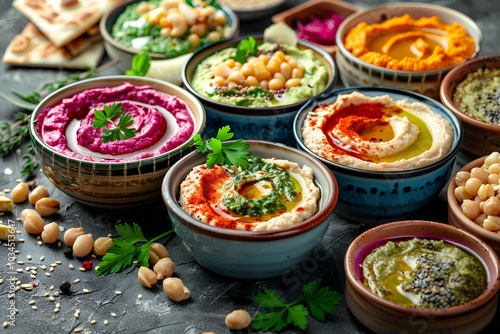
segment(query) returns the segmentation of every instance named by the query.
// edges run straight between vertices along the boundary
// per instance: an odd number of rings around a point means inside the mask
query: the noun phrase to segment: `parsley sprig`
[[[288,325],[293,325],[305,331],[307,324],[307,316],[310,315],[314,318],[320,321],[324,321],[326,312],[331,312],[335,310],[336,306],[342,299],[342,295],[325,287],[319,288],[321,280],[317,279],[303,286],[303,295],[298,299],[290,303],[284,302],[274,290],[264,289],[264,293],[255,296],[254,300],[261,308],[272,311],[267,313],[259,312],[253,320],[251,325],[253,329],[267,331],[278,332]]]
[[[136,129],[130,127],[134,123],[131,115],[127,113],[123,113],[122,103],[114,103],[110,106],[105,104],[103,110],[98,109],[94,109],[95,118],[92,124],[94,128],[99,129],[104,128],[101,136],[103,143],[119,140],[134,138]],[[112,124],[112,128],[105,128],[109,122]],[[118,117],[117,123],[113,120]]]
[[[256,56],[258,51],[257,42],[254,37],[250,36],[246,39],[243,39],[238,43],[236,53],[234,59],[242,64],[246,63],[248,58],[251,56]]]
[[[173,230],[170,230],[150,240],[149,240],[144,236],[140,226],[135,223],[132,225],[126,224],[117,224],[115,228],[119,236],[113,238],[113,243],[108,249],[106,253],[103,257],[96,272],[96,276],[112,274],[119,272],[128,267],[136,260],[138,266],[148,266],[149,254],[149,245],[173,233]]]
[[[230,132],[230,126],[226,125],[218,130],[216,138],[211,138],[207,140],[203,140],[200,134],[196,134],[193,139],[194,139],[192,146],[196,146],[197,151],[200,153],[205,153],[208,151],[213,151],[207,155],[207,160],[206,165],[210,168],[216,164],[220,164],[240,167],[244,169],[248,168],[249,149],[250,145],[241,139],[228,143],[223,142],[233,138],[234,134]]]

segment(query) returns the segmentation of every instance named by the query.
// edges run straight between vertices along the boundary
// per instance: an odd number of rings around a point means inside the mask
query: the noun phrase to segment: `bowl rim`
[[[317,98],[311,99],[299,110],[295,117],[293,124],[293,130],[296,143],[302,149],[321,161],[328,166],[347,174],[378,179],[399,178],[419,175],[424,174],[446,164],[450,160],[454,159],[463,139],[463,127],[458,117],[450,110],[440,102],[425,95],[418,93],[397,88],[373,86],[354,86],[339,89],[323,94]],[[310,110],[323,101],[342,94],[353,92],[353,91],[364,92],[380,92],[380,95],[387,94],[396,94],[406,96],[424,103],[429,104],[444,111],[451,121],[448,121],[454,130],[454,139],[450,151],[439,160],[431,164],[408,170],[390,171],[376,171],[346,166],[336,162],[327,159],[320,156],[304,144],[301,133],[301,130],[306,117]]]
[[[276,8],[280,6],[288,0],[279,0],[274,3],[270,4],[267,3],[264,5],[250,9],[251,8],[234,8],[226,4],[225,5],[232,9],[237,15],[240,13],[244,15],[247,14],[252,14],[255,12],[261,12],[271,10]],[[221,1],[220,4],[224,4]]]
[[[457,218],[461,221],[462,225],[466,226],[472,233],[482,240],[487,243],[483,238],[500,242],[500,235],[485,229],[475,223],[467,217],[465,215],[462,211],[455,196],[454,191],[457,186],[455,182],[455,178],[453,176],[448,184],[447,191],[447,200],[448,210],[451,210]],[[474,167],[480,167],[488,156],[482,156],[471,161],[458,170],[461,171],[470,171]]]
[[[399,7],[423,9],[428,9],[432,11],[445,11],[450,13],[468,23],[478,36],[475,42],[475,52],[469,59],[475,58],[481,52],[481,44],[483,40],[483,34],[480,28],[474,20],[469,16],[455,9],[436,4],[420,2],[390,2],[388,3],[378,4],[362,8],[349,16],[339,25],[336,36],[336,43],[338,50],[344,54],[346,58],[367,68],[382,72],[388,76],[413,76],[417,75],[434,76],[440,76],[451,69],[458,64],[444,68],[428,71],[421,71],[417,72],[413,71],[399,70],[389,69],[385,67],[375,65],[360,59],[347,50],[343,42],[344,35],[347,33],[346,26],[359,17],[384,8],[390,9]]]
[[[420,315],[437,316],[452,316],[466,313],[486,303],[497,296],[500,289],[500,260],[492,248],[479,238],[473,234],[451,225],[439,222],[423,220],[402,220],[383,224],[369,229],[356,237],[346,251],[344,259],[344,266],[346,274],[346,279],[352,286],[354,290],[361,294],[371,302],[389,310],[410,315],[416,313]],[[359,251],[355,253],[356,244],[362,240],[367,234],[372,234],[379,233],[384,230],[392,230],[393,235],[385,238],[380,238],[380,242],[385,241],[402,239],[414,236],[417,237],[436,239],[451,242],[475,256],[482,262],[485,269],[488,274],[488,283],[486,289],[481,295],[470,301],[464,304],[445,308],[413,308],[400,305],[385,299],[377,295],[362,283],[356,271],[355,264],[350,261],[353,258],[356,263],[356,255],[366,257],[369,248],[371,250],[377,247],[374,243],[367,244],[363,246],[359,246]],[[494,265],[490,267],[486,264],[485,257],[481,256],[468,244],[456,241],[456,234],[462,234],[466,236],[468,240],[486,250],[489,256],[487,257]],[[424,232],[427,226],[439,226],[439,228],[445,230],[446,237],[435,235],[430,236]],[[421,228],[420,233],[406,233],[405,230],[409,224]],[[396,229],[402,232],[402,236],[394,235]],[[491,277],[490,273],[494,273],[497,277]]]
[[[323,188],[330,188],[333,190],[327,198],[325,203],[313,216],[298,224],[284,229],[265,231],[252,231],[228,229],[211,225],[201,222],[194,218],[182,209],[178,202],[178,195],[180,182],[185,179],[187,173],[183,173],[178,185],[169,182],[173,175],[178,175],[177,169],[181,166],[188,164],[193,167],[202,164],[206,161],[206,157],[195,150],[183,157],[168,170],[163,180],[161,190],[162,196],[170,214],[174,215],[180,222],[184,226],[202,234],[224,239],[246,241],[269,241],[292,237],[313,229],[325,223],[329,223],[329,218],[333,211],[338,199],[338,186],[337,181],[333,173],[322,163],[305,152],[295,148],[279,143],[263,140],[244,140],[251,145],[250,150],[252,150],[252,145],[263,147],[269,147],[285,149],[309,161],[308,166],[314,165],[318,169],[327,177],[328,183],[326,187],[319,185],[323,195]],[[171,192],[175,189],[175,195]]]
[[[120,43],[113,38],[107,27],[109,20],[116,15],[117,16],[123,12],[128,6],[142,1],[144,0],[128,0],[125,2],[115,7],[111,10],[105,13],[99,23],[99,27],[100,33],[104,41],[120,51],[134,55],[143,53],[143,51],[126,46]],[[237,35],[239,32],[239,28],[240,24],[239,19],[235,12],[226,5],[219,3],[221,8],[231,20],[231,28],[228,35]],[[167,58],[165,54],[157,53],[147,53],[153,60],[162,60],[173,59],[192,53],[190,52],[173,58]],[[114,21],[111,26],[111,28],[114,24]]]
[[[64,86],[46,96],[34,109],[30,118],[30,128],[29,128],[31,140],[36,142],[43,150],[48,152],[53,156],[60,160],[64,160],[69,165],[78,165],[79,167],[88,168],[106,169],[111,166],[119,169],[126,167],[129,169],[140,166],[154,165],[158,160],[167,159],[174,155],[188,150],[195,134],[202,131],[205,126],[206,118],[205,107],[191,93],[172,83],[155,78],[139,76],[119,75],[110,75],[108,76],[101,76],[80,80]],[[195,126],[193,133],[187,141],[169,151],[150,157],[133,160],[115,162],[111,161],[104,162],[100,161],[89,161],[73,157],[70,157],[56,151],[45,143],[36,130],[37,117],[41,110],[60,102],[63,99],[81,92],[81,91],[59,98],[50,105],[44,105],[58,95],[70,91],[75,87],[95,82],[106,82],[107,80],[116,81],[117,85],[111,86],[114,87],[129,82],[139,85],[136,81],[142,81],[141,85],[151,85],[151,83],[158,85],[164,85],[176,92],[181,92],[189,97],[191,102],[195,105],[199,111],[200,123],[198,127]],[[197,123],[192,115],[195,125]],[[98,86],[101,87],[111,87],[109,86]],[[90,89],[97,88],[92,86]]]
[[[492,54],[466,60],[466,61],[456,65],[452,70],[445,75],[441,83],[439,91],[441,101],[463,121],[477,127],[488,130],[495,131],[500,131],[500,125],[483,122],[467,114],[460,109],[453,100],[453,95],[456,87],[460,82],[464,80],[469,73],[472,73],[479,69],[489,68],[488,64],[496,63],[497,65],[491,68],[496,69],[500,70],[500,54]],[[460,75],[463,69],[470,67],[470,71],[464,72]]]
[[[235,36],[206,46],[195,51],[184,65],[181,73],[182,77],[183,86],[200,100],[206,106],[214,108],[218,111],[234,115],[250,115],[253,117],[268,117],[297,111],[297,108],[301,106],[309,100],[307,99],[290,104],[282,105],[271,107],[261,107],[239,106],[218,102],[203,95],[196,91],[190,84],[191,80],[188,75],[189,68],[194,65],[193,74],[197,66],[201,62],[207,57],[202,55],[211,49],[215,49],[215,52],[231,47],[236,47],[238,42],[251,36],[259,42],[264,40],[263,34],[262,34],[243,35]],[[326,62],[331,66],[331,77],[324,90],[317,95],[330,91],[334,87],[338,80],[338,71],[333,58],[327,51],[317,44],[303,40],[297,40],[297,46],[300,47],[310,49],[320,56]],[[231,111],[221,110],[229,108],[237,108],[239,111]]]

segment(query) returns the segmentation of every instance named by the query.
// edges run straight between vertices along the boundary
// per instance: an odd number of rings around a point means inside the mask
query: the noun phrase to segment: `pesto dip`
[[[374,249],[363,261],[362,268],[364,283],[370,290],[379,296],[400,305],[418,308],[444,308],[463,304],[479,296],[485,291],[487,283],[486,273],[483,265],[475,256],[452,244],[439,240],[413,238],[413,239],[397,242],[390,241],[383,245]]]
[[[466,78],[457,85],[453,95],[453,102],[466,114],[480,121],[496,125],[500,125],[500,68],[494,69],[484,68],[480,68],[475,71],[467,74]]]

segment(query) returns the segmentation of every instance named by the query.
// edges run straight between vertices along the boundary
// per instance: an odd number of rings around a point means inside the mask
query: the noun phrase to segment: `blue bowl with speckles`
[[[411,217],[435,200],[450,179],[456,158],[463,136],[463,129],[459,120],[451,110],[435,100],[424,95],[404,90],[382,87],[370,87],[361,86],[342,89],[330,92],[310,101],[298,112],[294,121],[294,135],[299,148],[311,154],[329,167],[337,179],[339,190],[339,198],[335,209],[335,213],[351,221],[368,224],[378,224]],[[453,134],[452,149],[437,161],[425,166],[412,169],[396,171],[374,171],[346,166],[322,157],[305,145],[302,135],[302,131],[307,115],[319,105],[334,103],[339,95],[348,94],[356,91],[370,97],[387,95],[394,100],[406,99],[410,102],[421,102],[443,117],[450,123]]]

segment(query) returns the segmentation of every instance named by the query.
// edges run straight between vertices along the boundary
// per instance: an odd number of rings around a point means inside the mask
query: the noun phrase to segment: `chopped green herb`
[[[136,129],[130,127],[134,123],[131,115],[123,112],[122,107],[122,103],[114,103],[110,106],[104,105],[104,110],[94,109],[95,118],[93,122],[93,127],[97,129],[104,128],[101,136],[103,143],[119,140],[134,138]],[[109,122],[114,126],[111,129],[105,128]],[[118,122],[112,121],[117,117],[119,118]]]
[[[239,42],[237,46],[237,50],[234,59],[242,64],[246,63],[248,58],[251,56],[256,56],[258,51],[257,44],[257,42],[254,37],[250,36],[246,39],[244,39]]]

